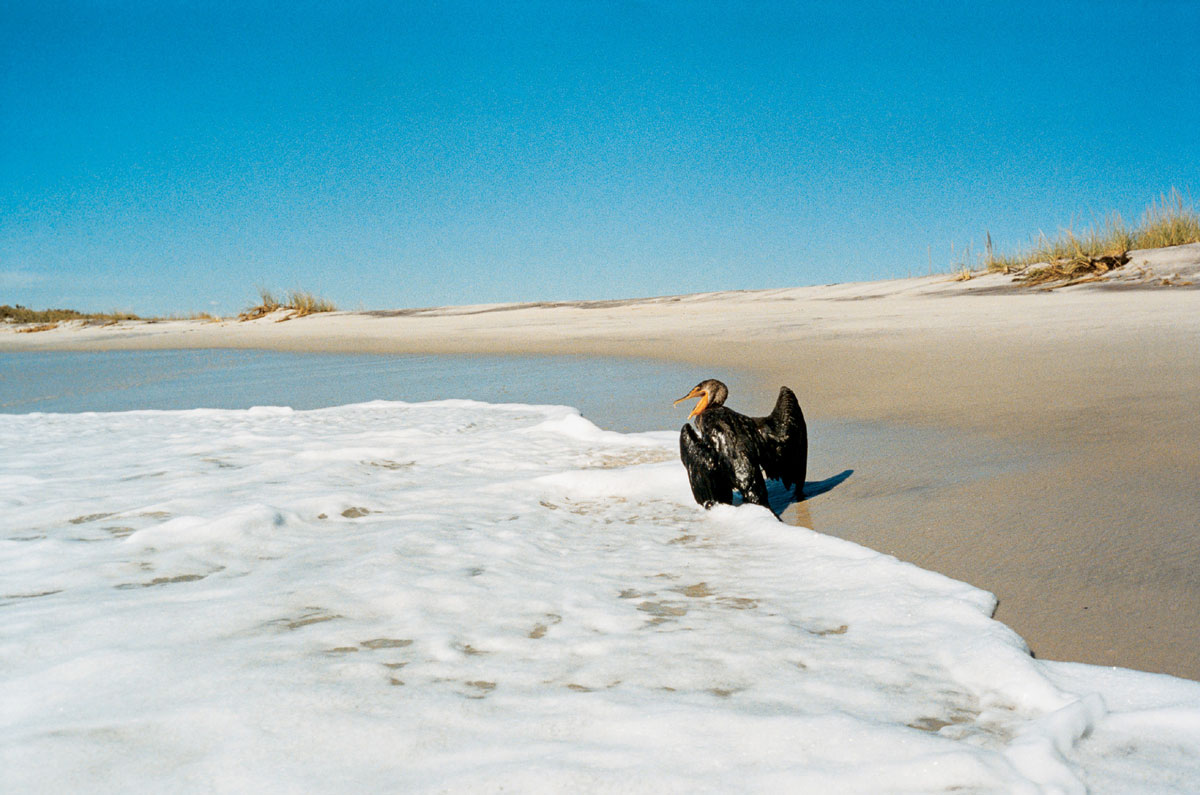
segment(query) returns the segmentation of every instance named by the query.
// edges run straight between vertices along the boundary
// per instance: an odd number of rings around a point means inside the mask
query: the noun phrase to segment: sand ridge
[[[15,326],[0,327],[0,350],[235,347],[325,351],[453,353],[461,352],[608,353],[686,358],[701,347],[784,342],[868,341],[873,345],[890,345],[897,334],[918,334],[940,344],[980,334],[989,343],[1051,342],[1046,336],[1092,340],[1117,334],[1171,334],[1200,327],[1192,307],[1200,290],[1200,243],[1152,252],[1132,252],[1130,265],[1102,282],[1052,290],[1014,287],[1010,276],[986,273],[963,282],[944,275],[907,279],[756,291],[740,291],[601,301],[563,301],[327,313],[292,319],[283,310],[253,321],[221,320],[125,321],[103,326],[72,322],[48,331],[19,335]],[[1163,280],[1172,281],[1190,286],[1162,288]],[[1102,297],[1108,292],[1118,293],[1120,301]]]

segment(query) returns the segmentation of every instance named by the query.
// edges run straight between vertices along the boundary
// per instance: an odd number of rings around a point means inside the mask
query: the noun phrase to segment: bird
[[[806,422],[794,392],[786,386],[781,387],[773,410],[767,417],[748,417],[724,406],[729,389],[718,379],[706,379],[673,404],[693,398],[700,398],[688,417],[689,421],[695,418],[695,427],[686,422],[680,432],[680,451],[695,500],[706,509],[717,503],[732,504],[734,491],[740,492],[743,502],[764,506],[770,509],[765,479],[778,479],[789,489],[795,487],[795,497],[801,498],[805,481],[808,447]]]

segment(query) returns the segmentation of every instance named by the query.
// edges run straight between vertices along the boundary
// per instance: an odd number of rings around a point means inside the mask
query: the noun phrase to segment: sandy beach
[[[794,387],[809,419],[866,423],[878,432],[812,440],[809,481],[822,481],[852,470],[836,487],[790,509],[785,519],[876,549],[991,591],[1000,599],[996,617],[1022,634],[1038,657],[1126,667],[1200,679],[1200,445],[1200,288],[1200,243],[1153,252],[1138,252],[1115,279],[1052,290],[1013,287],[1008,276],[988,275],[957,282],[945,275],[880,282],[613,301],[493,305],[325,314],[286,320],[279,314],[258,320],[128,322],[107,326],[72,324],[32,334],[0,329],[0,351],[220,348],[355,352],[572,354],[654,358],[692,363],[698,377],[722,377],[732,385],[731,406],[749,413],[766,413],[780,383]],[[663,400],[681,396],[691,383],[663,383]],[[580,384],[580,390],[603,390],[604,384]]]

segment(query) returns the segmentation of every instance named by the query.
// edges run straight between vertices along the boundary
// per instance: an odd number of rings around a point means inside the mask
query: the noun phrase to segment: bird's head
[[[728,389],[723,383],[715,379],[708,379],[696,385],[688,394],[674,402],[674,404],[693,398],[701,398],[689,414],[688,419],[696,416],[712,406],[718,406],[723,404],[728,394]]]

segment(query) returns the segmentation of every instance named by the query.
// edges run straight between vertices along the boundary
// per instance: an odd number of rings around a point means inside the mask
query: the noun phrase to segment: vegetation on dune
[[[14,306],[0,305],[0,323],[9,323],[22,326],[18,331],[22,333],[30,333],[50,330],[58,327],[61,322],[81,321],[86,325],[114,325],[122,321],[140,321],[150,323],[181,319],[215,321],[220,319],[206,312],[193,313],[185,315],[174,315],[167,317],[143,317],[131,312],[117,311],[102,313],[86,313],[71,309],[57,309],[35,310],[18,304]]]
[[[1098,280],[1106,273],[1127,263],[1130,250],[1158,248],[1200,242],[1200,213],[1173,188],[1170,193],[1153,202],[1143,215],[1140,226],[1129,228],[1119,214],[1113,213],[1107,219],[1078,235],[1071,229],[1062,229],[1054,239],[1041,234],[1036,244],[1027,251],[1005,256],[996,256],[992,253],[989,236],[985,265],[990,272],[1015,273],[1017,281],[1029,285],[1057,282],[1075,283]]]
[[[258,304],[247,309],[239,315],[239,320],[254,320],[280,310],[285,310],[291,313],[279,321],[317,313],[336,311],[336,306],[331,302],[307,292],[294,290],[288,292],[285,299],[278,299],[269,289],[259,288],[260,300]]]
[[[252,320],[269,314],[282,308],[281,304],[270,291],[264,288],[259,288],[260,300],[259,304],[248,308],[239,315],[239,320]]]
[[[0,304],[0,322],[6,322],[24,324],[40,324],[37,330],[44,330],[55,327],[58,323],[77,320],[92,324],[110,324],[125,320],[135,320],[142,319],[132,313],[115,311],[107,313],[85,313],[69,309],[57,309],[35,310],[18,304],[14,306]]]
[[[0,323],[8,323],[22,326],[17,331],[26,332],[46,331],[55,328],[62,322],[81,321],[89,325],[112,325],[125,320],[142,321],[152,323],[177,319],[216,321],[220,319],[206,312],[193,313],[189,315],[145,318],[130,312],[87,313],[71,309],[56,309],[34,310],[19,304],[14,306],[0,305]],[[297,290],[289,291],[284,299],[279,299],[270,290],[260,289],[260,303],[246,310],[238,316],[240,320],[253,320],[281,310],[288,312],[280,321],[322,312],[336,311],[336,306],[331,302],[307,292]]]
[[[1172,190],[1171,195],[1161,197],[1161,201],[1155,202],[1144,212],[1142,224],[1134,238],[1132,248],[1137,249],[1159,248],[1200,241],[1200,215],[1189,201],[1185,202],[1177,190]]]
[[[296,317],[310,314],[336,311],[336,307],[331,301],[315,296],[310,293],[298,291],[290,291],[288,295],[286,307],[294,312]]]

